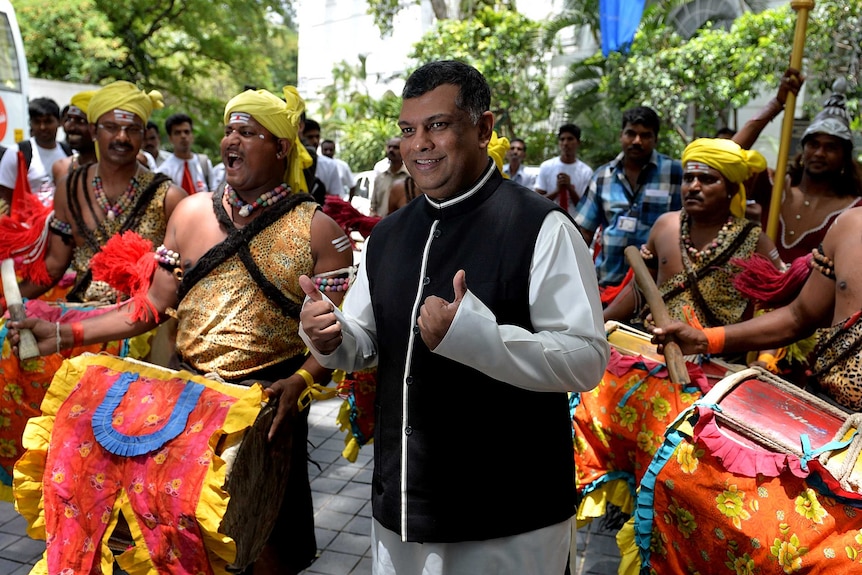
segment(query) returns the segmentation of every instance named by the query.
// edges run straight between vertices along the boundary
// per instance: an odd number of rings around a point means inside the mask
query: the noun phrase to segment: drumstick
[[[21,321],[27,318],[15,273],[14,260],[10,259],[4,259],[0,268],[0,275],[8,310],[12,321]],[[38,346],[33,333],[29,330],[21,329],[19,333],[18,353],[20,361],[39,356]]]
[[[651,311],[655,324],[659,327],[665,327],[671,320],[661,295],[637,247],[629,245],[624,251],[626,257],[633,270],[637,285],[643,293]],[[664,354],[671,381],[676,384],[687,384],[691,381],[685,364],[685,360],[679,345],[674,341],[668,341],[664,346]]]

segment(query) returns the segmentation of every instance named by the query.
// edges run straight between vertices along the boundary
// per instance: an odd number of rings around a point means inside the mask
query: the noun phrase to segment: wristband
[[[61,345],[60,321],[56,322],[55,321],[56,333],[56,354],[60,354],[62,350]]]
[[[306,386],[310,388],[314,386],[314,379],[312,375],[307,370],[300,368],[294,373],[302,377],[306,384]]]
[[[707,350],[707,354],[716,354],[720,353],[724,350],[725,340],[725,327],[715,327],[713,328],[706,328],[702,330],[708,341]]]
[[[83,326],[80,322],[76,322],[71,324],[71,328],[73,336],[73,347],[79,347],[83,346],[84,336],[83,330]]]

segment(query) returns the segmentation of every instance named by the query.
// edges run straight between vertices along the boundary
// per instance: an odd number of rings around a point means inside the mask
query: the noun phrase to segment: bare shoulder
[[[346,235],[344,231],[337,222],[321,210],[317,209],[313,216],[311,226],[311,239],[313,245],[323,245],[319,242],[324,242],[328,243],[334,240]]]
[[[862,207],[851,208],[839,215],[830,227],[824,239],[824,245],[829,244],[834,246],[840,243],[851,242],[855,241],[854,245],[857,245],[859,241],[862,241]]]

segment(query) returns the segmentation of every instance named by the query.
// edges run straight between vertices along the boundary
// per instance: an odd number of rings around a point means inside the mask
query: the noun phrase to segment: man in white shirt
[[[344,198],[343,186],[342,181],[337,164],[331,158],[321,154],[317,154],[316,161],[315,177],[321,181],[326,189],[326,194]],[[306,118],[303,125],[301,136],[303,143],[317,151],[321,138],[321,131],[320,124],[315,120]]]
[[[193,153],[191,148],[194,141],[193,126],[192,120],[188,115],[180,113],[169,116],[165,123],[166,132],[174,149],[170,157],[157,167],[156,172],[165,174],[190,195],[195,193],[212,191],[213,187],[211,180],[213,172],[212,163],[206,155]]]
[[[146,129],[142,151],[146,152],[153,157],[156,168],[170,157],[171,153],[160,148],[161,144],[160,136],[160,132],[157,124],[151,121],[147,121]]]
[[[0,161],[0,198],[11,204],[11,198],[18,176],[18,150],[24,152],[25,158],[30,158],[27,175],[31,191],[39,197],[43,204],[47,205],[52,201],[55,188],[52,169],[55,162],[71,155],[72,151],[66,144],[57,142],[56,137],[60,122],[60,108],[56,102],[48,98],[37,98],[30,101],[28,109],[29,115],[30,139],[8,149]]]
[[[335,141],[327,139],[321,142],[320,147],[321,155],[325,156],[333,160],[337,166],[342,185],[344,189],[344,193],[343,197],[347,198],[351,196],[355,185],[353,173],[348,164],[343,160],[334,157],[335,151]]]
[[[577,152],[580,145],[581,130],[576,124],[565,124],[558,129],[558,141],[560,152],[559,156],[545,161],[541,164],[539,174],[535,183],[535,191],[556,202],[573,217],[579,200],[588,187],[593,173],[592,168],[577,158]]]
[[[503,166],[502,170],[504,174],[508,176],[510,180],[530,189],[534,189],[536,175],[527,173],[523,168],[522,164],[526,154],[527,147],[525,141],[519,138],[514,138],[510,140],[510,147],[507,155],[508,163]]]

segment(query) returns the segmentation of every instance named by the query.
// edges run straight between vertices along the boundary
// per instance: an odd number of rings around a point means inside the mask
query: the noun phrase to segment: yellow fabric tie
[[[496,131],[493,131],[491,139],[488,145],[488,155],[493,159],[498,170],[505,178],[509,178],[502,171],[505,155],[511,146],[508,139],[504,137],[498,137]]]
[[[786,355],[786,348],[782,347],[773,355],[769,353],[760,353],[757,359],[765,364],[766,369],[775,374],[780,374],[780,369],[777,362],[781,361]]]
[[[744,217],[746,205],[746,193],[743,183],[753,175],[766,169],[766,160],[762,154],[754,150],[745,150],[732,140],[717,138],[700,138],[690,143],[684,150],[681,160],[684,169],[687,162],[694,161],[705,164],[721,173],[727,180],[738,185],[738,191],[731,200],[730,212],[737,217]]]
[[[297,401],[298,406],[301,411],[308,407],[312,400],[324,400],[334,398],[337,394],[337,388],[328,388],[320,384],[314,382],[313,376],[306,370],[301,368],[294,372],[302,377],[306,384],[306,388],[302,391]]]

